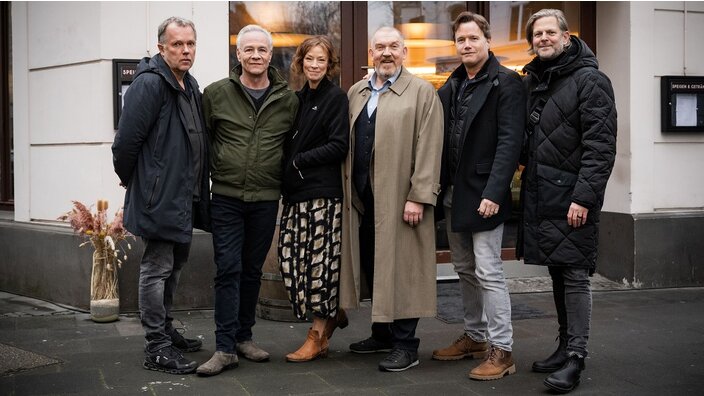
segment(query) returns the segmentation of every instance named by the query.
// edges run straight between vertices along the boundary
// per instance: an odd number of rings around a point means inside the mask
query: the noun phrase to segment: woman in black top
[[[341,165],[347,155],[349,128],[347,95],[328,78],[339,69],[339,62],[329,38],[321,36],[306,39],[298,48],[291,66],[292,72],[305,75],[306,84],[297,94],[300,101],[295,127],[286,139],[282,190],[284,207],[280,226],[279,261],[285,285],[296,316],[300,319],[306,319],[306,312],[312,312],[313,322],[305,342],[298,350],[285,356],[288,362],[303,362],[327,356],[328,341],[336,327],[344,328],[348,322],[344,311],[338,307],[338,294],[341,250],[342,192]]]

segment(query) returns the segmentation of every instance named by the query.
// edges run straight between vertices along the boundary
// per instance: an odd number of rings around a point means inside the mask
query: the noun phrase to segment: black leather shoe
[[[172,343],[172,345],[179,349],[182,352],[194,352],[200,349],[202,345],[202,341],[198,339],[188,339],[183,337],[179,331],[175,330],[170,336]]]
[[[379,363],[379,370],[383,371],[398,372],[406,370],[419,364],[418,356],[418,352],[398,349],[393,349],[390,354]]]
[[[566,361],[568,357],[566,349],[566,340],[559,336],[559,344],[557,349],[547,358],[545,360],[533,362],[532,367],[532,371],[540,373],[550,373],[554,372],[562,367]]]
[[[560,393],[568,393],[578,386],[580,382],[581,371],[583,371],[585,366],[583,357],[579,357],[579,355],[574,354],[568,357],[563,367],[553,373],[544,380],[544,385],[553,390]]]
[[[362,353],[391,352],[392,348],[391,342],[386,342],[378,341],[372,337],[349,345],[350,351],[356,353]]]

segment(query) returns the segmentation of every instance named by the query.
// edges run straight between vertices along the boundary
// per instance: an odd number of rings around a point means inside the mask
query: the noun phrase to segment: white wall
[[[631,166],[632,156],[630,144],[631,140],[631,129],[630,76],[632,65],[629,54],[630,48],[630,15],[628,3],[622,2],[599,2],[597,6],[597,57],[600,69],[609,77],[613,85],[618,116],[617,154],[614,168],[606,190],[604,206],[604,210],[619,213],[630,213],[631,201]]]
[[[704,75],[704,2],[598,2],[597,7],[597,39],[598,57],[601,67],[611,78],[616,94],[619,129],[616,166],[608,186],[604,210],[623,213],[650,213],[663,210],[675,211],[704,209],[704,183],[699,169],[704,169],[704,134],[661,133],[660,78],[665,75]]]
[[[195,65],[191,71],[203,88],[210,83],[227,76],[229,35],[228,2],[13,2],[12,6],[13,42],[15,181],[15,221],[53,220],[71,207],[71,199],[91,203],[100,198],[110,199],[112,210],[121,206],[124,194],[112,169],[111,145],[114,137],[112,107],[112,58],[140,58],[157,54],[157,27],[165,18],[176,15],[192,19],[196,25],[198,42]]]

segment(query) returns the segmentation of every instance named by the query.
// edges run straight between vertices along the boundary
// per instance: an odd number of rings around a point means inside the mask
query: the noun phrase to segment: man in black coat
[[[592,306],[589,276],[593,274],[596,264],[599,219],[606,186],[614,164],[616,149],[616,111],[612,86],[607,76],[599,71],[595,56],[583,41],[569,34],[564,13],[554,9],[544,9],[531,16],[526,26],[526,37],[536,58],[523,68],[527,75],[524,81],[529,93],[527,143],[521,196],[523,219],[520,226],[517,253],[528,264],[547,265],[553,282],[553,292],[559,324],[559,347],[549,358],[533,363],[533,371],[552,373],[543,383],[557,392],[570,392],[579,382],[587,351]]]
[[[188,72],[195,58],[196,33],[193,22],[182,18],[173,17],[164,21],[158,28],[158,42],[159,54],[151,58],[144,58],[138,67],[136,76],[126,93],[124,107],[112,148],[114,168],[126,190],[124,209],[125,228],[133,234],[142,237],[145,248],[140,266],[139,299],[141,321],[146,334],[145,359],[143,365],[146,369],[182,374],[195,371],[197,363],[183,357],[182,352],[198,351],[202,344],[201,340],[184,338],[172,325],[171,306],[182,268],[188,259],[193,227],[208,229],[208,212],[209,194],[207,138],[201,113],[201,95],[196,81]]]
[[[483,362],[469,372],[469,377],[478,380],[494,380],[516,372],[512,356],[512,332],[510,299],[503,272],[501,253],[504,223],[511,215],[511,181],[518,164],[525,125],[525,92],[518,73],[501,66],[489,48],[491,38],[489,25],[483,16],[463,11],[453,23],[454,40],[463,64],[456,69],[439,92],[445,115],[445,135],[442,168],[443,203],[453,264],[459,276],[463,299],[465,332],[451,346],[432,352],[435,360],[457,360],[467,357],[485,357]]]

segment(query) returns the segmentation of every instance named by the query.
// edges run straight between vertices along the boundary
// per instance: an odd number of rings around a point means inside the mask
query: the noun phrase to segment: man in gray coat
[[[197,363],[183,357],[182,352],[191,352],[200,349],[202,342],[196,339],[185,339],[172,325],[171,307],[181,271],[189,256],[193,227],[208,229],[209,182],[208,177],[208,153],[201,112],[201,95],[196,81],[188,72],[194,61],[196,49],[196,32],[193,22],[182,18],[172,17],[164,21],[158,28],[158,54],[150,59],[145,57],[138,67],[136,76],[125,96],[125,104],[112,148],[114,168],[126,190],[124,216],[125,228],[133,234],[142,237],[145,247],[140,266],[139,301],[141,320],[146,336],[144,368],[177,374],[191,373],[196,370]]]

